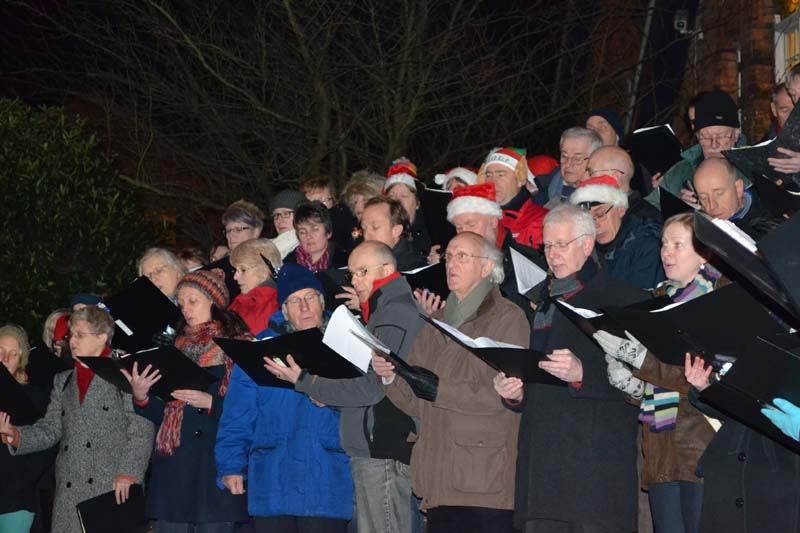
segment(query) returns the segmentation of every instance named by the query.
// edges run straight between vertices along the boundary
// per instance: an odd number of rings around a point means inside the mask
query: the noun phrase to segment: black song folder
[[[447,283],[447,278],[445,265],[444,261],[439,263],[402,273],[413,290],[419,289],[421,291],[427,290],[432,293],[438,295],[444,300],[449,296],[450,292]]]
[[[561,301],[556,299],[551,299],[551,302],[555,304],[561,313],[573,323],[581,332],[594,341],[593,334],[598,331],[602,330],[619,337],[625,338],[625,329],[607,314],[599,314],[599,316],[588,318],[583,316]],[[672,301],[667,295],[635,303],[627,308],[648,312],[660,309],[672,303]]]
[[[332,268],[316,273],[316,275],[323,287],[323,291],[325,300],[325,309],[331,311],[335,310],[344,300],[337,300],[335,296],[345,292],[343,287],[352,285],[345,280],[345,276],[348,272],[347,268],[340,268],[338,269]]]
[[[17,382],[4,365],[0,364],[0,411],[8,413],[13,424],[18,425],[27,425],[31,424],[39,418],[43,413],[39,411],[25,391],[25,387]]]
[[[110,312],[115,321],[115,330],[112,342],[113,347],[120,349],[128,353],[133,353],[153,346],[152,338],[154,334],[163,332],[167,326],[173,326],[181,319],[181,314],[177,306],[145,277],[141,276],[121,292],[106,300],[104,304]]]
[[[701,393],[700,397],[721,411],[789,448],[800,453],[800,443],[786,436],[777,428],[760,412],[762,408],[769,407],[775,398],[783,398],[800,406],[800,355],[781,347],[772,339],[758,337],[748,344],[748,348],[737,360],[726,374],[720,377],[718,382],[711,385]]]
[[[525,383],[536,383],[559,386],[566,386],[566,383],[538,367],[540,361],[549,360],[545,354],[527,348],[493,347],[478,347],[472,346],[427,316],[421,315],[427,322],[492,368],[500,372],[504,372],[507,377],[517,377]]]
[[[83,533],[145,533],[150,531],[148,520],[145,515],[145,499],[141,484],[132,484],[129,489],[129,497],[123,504],[117,504],[114,490],[79,503],[76,508]]]
[[[359,377],[363,375],[356,367],[322,342],[323,334],[317,327],[299,331],[255,342],[216,338],[214,340],[225,352],[258,385],[287,388],[293,388],[292,384],[276,378],[264,367],[264,356],[277,358],[286,365],[287,355],[291,355],[297,364],[311,374],[331,379],[343,379]]]
[[[659,195],[660,208],[664,221],[671,217],[686,212],[693,212],[694,208],[666,189],[662,188]]]
[[[783,218],[784,214],[791,215],[800,210],[800,195],[796,193],[788,191],[785,185],[779,186],[770,180],[760,175],[751,175],[750,179],[763,204],[775,218]]]
[[[685,353],[690,352],[700,356],[710,362],[714,360],[716,355],[739,356],[751,339],[758,335],[769,336],[782,334],[784,330],[762,306],[745,290],[734,283],[666,310],[650,312],[632,308],[606,308],[607,314],[629,332],[662,362],[683,367],[685,360]]]
[[[436,244],[441,245],[442,251],[447,245],[451,238],[457,234],[455,228],[447,219],[447,205],[452,198],[452,192],[439,189],[426,188],[419,192],[420,204],[420,210],[425,222],[426,227],[430,236],[432,244]]]
[[[630,153],[633,161],[637,164],[643,165],[651,174],[664,173],[681,160],[681,152],[683,148],[670,126],[666,124],[636,130],[626,139],[625,146]]]
[[[116,359],[111,357],[79,357],[79,360],[95,372],[100,377],[125,392],[130,393],[131,389],[129,384],[120,370],[124,368],[130,373],[135,362],[139,373],[143,372],[148,365],[159,370],[162,377],[152,387],[150,392],[157,397],[166,402],[174,400],[171,394],[176,390],[187,389],[201,391],[206,391],[218,378],[203,368],[199,366],[173,346],[142,351]]]
[[[798,248],[798,239],[800,235],[800,215],[796,214],[762,237],[757,243],[758,248],[764,261],[793,307],[795,316],[800,318],[800,248]]]

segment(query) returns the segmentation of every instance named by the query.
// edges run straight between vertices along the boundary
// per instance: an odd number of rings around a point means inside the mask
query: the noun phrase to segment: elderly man
[[[628,198],[611,176],[599,176],[583,182],[570,198],[570,202],[588,212],[594,220],[596,231],[596,250],[604,266],[611,276],[643,289],[651,289],[665,279],[660,257],[661,239],[661,224],[652,220],[639,218],[628,212]]]
[[[658,222],[662,222],[662,216],[659,210],[644,200],[639,191],[631,188],[631,181],[635,173],[634,164],[628,152],[617,146],[604,146],[593,152],[589,159],[586,170],[586,175],[582,181],[599,176],[612,176],[619,185],[620,190],[628,196],[628,212],[642,218],[652,219]]]
[[[697,103],[694,122],[697,144],[681,152],[682,159],[666,172],[658,187],[644,198],[656,207],[660,209],[660,189],[665,189],[692,205],[697,205],[697,199],[693,192],[685,186],[692,178],[699,165],[705,160],[715,158],[724,158],[722,151],[746,144],[744,136],[740,135],[740,125],[737,106],[728,94],[720,90],[714,90],[703,95]],[[751,185],[745,176],[739,175],[747,188]]]
[[[372,197],[365,203],[360,222],[365,241],[370,240],[381,242],[388,246],[392,251],[396,259],[397,268],[401,271],[411,270],[425,265],[425,258],[414,252],[410,235],[410,220],[406,211],[398,201],[384,196]]]
[[[572,127],[563,132],[560,141],[560,167],[551,174],[550,181],[546,188],[541,188],[533,200],[538,204],[550,207],[567,201],[572,192],[585,177],[589,157],[604,144],[600,136],[590,129],[579,127]]]
[[[769,214],[763,207],[754,190],[745,190],[743,181],[738,177],[735,167],[725,159],[709,159],[699,166],[694,176],[694,186],[702,209],[711,217],[732,221],[744,231],[754,238],[758,238],[762,232],[753,228],[753,221],[769,218]]]
[[[295,384],[295,389],[324,404],[339,408],[341,412],[340,424],[341,444],[349,457],[355,489],[357,524],[360,533],[411,531],[412,523],[420,519],[419,513],[413,510],[409,466],[412,445],[408,440],[409,434],[415,432],[415,422],[387,399],[380,381],[371,371],[359,378],[335,380],[309,375],[293,363],[287,368],[270,364],[275,374]],[[375,241],[366,241],[353,250],[347,263],[352,283],[361,305],[362,316],[369,330],[400,357],[406,358],[424,323],[419,314],[408,284],[398,271],[394,254],[386,244]],[[361,219],[367,216],[368,207]]]
[[[541,228],[542,220],[547,210],[533,203],[525,185],[528,177],[528,169],[524,149],[502,148],[491,151],[479,172],[478,183],[490,182],[494,184],[496,193],[496,199],[502,210],[501,224],[510,232],[515,241],[525,246],[535,247],[541,245]]]
[[[257,386],[238,366],[234,366],[217,435],[215,454],[217,469],[217,486],[234,494],[245,493],[244,479],[247,474],[248,514],[253,517],[253,529],[257,532],[267,532],[292,530],[306,532],[316,531],[345,532],[352,513],[353,498],[352,479],[347,459],[339,449],[339,412],[331,408],[315,405],[306,395],[287,389]],[[277,283],[279,309],[270,320],[270,327],[262,337],[270,337],[313,328],[325,329],[326,322],[321,284],[312,272],[295,264],[287,264],[278,272]],[[270,371],[276,364],[264,357]],[[319,443],[323,446],[308,446],[310,442]]]
[[[586,120],[585,127],[595,132],[602,140],[603,146],[610,147],[614,147],[619,146],[621,138],[624,136],[624,130],[619,115],[613,110],[606,108],[599,108],[591,111],[588,115]]]
[[[549,360],[539,363],[541,368],[565,382],[565,387],[536,384],[524,385],[516,378],[497,379],[496,389],[508,407],[522,412],[516,474],[515,526],[526,532],[633,531],[637,528],[636,409],[624,401],[622,393],[609,384],[603,352],[555,308],[552,299],[564,300],[577,307],[593,309],[609,305],[625,306],[647,298],[647,294],[609,276],[592,258],[596,231],[591,215],[571,205],[562,205],[552,210],[545,219],[544,236],[545,255],[549,266],[548,278],[534,294],[538,302],[532,335],[532,348],[548,355]]]
[[[378,356],[373,357],[373,368],[387,386],[387,394],[395,405],[420,420],[419,440],[412,453],[411,468],[413,489],[423,500],[423,509],[427,509],[429,533],[458,531],[487,532],[513,532],[514,489],[513,482],[519,419],[515,413],[504,409],[493,389],[493,380],[505,378],[431,325],[423,330],[412,350],[408,363],[425,369],[429,379],[421,392],[418,377],[404,370],[399,372],[402,379],[396,378],[393,366]],[[462,232],[450,241],[445,254],[448,287],[452,290],[444,308],[432,316],[472,337],[488,336],[503,342],[527,347],[529,332],[523,312],[502,298],[497,287],[503,278],[500,253],[490,241],[472,232]]]

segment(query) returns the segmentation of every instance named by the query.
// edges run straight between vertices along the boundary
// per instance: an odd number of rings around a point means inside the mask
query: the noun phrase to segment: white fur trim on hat
[[[628,198],[627,194],[617,188],[607,185],[588,185],[580,187],[572,193],[569,199],[571,204],[576,205],[587,202],[594,202],[602,204],[609,204],[615,207],[628,207]]]
[[[490,155],[485,160],[486,167],[493,164],[499,164],[504,166],[514,171],[520,159],[499,151],[488,154]]]
[[[487,199],[475,196],[464,196],[453,199],[447,204],[447,220],[452,223],[454,217],[462,214],[471,213],[492,216],[499,219],[502,218],[502,211],[500,207],[497,203]]]
[[[386,179],[383,190],[385,193],[391,187],[396,184],[403,184],[407,186],[411,189],[416,192],[417,191],[416,180],[410,175],[406,173],[399,173],[391,176]]]
[[[463,167],[456,167],[443,174],[437,174],[434,179],[435,183],[442,186],[442,189],[447,189],[447,186],[450,180],[457,177],[467,185],[475,185],[477,182],[477,174]]]

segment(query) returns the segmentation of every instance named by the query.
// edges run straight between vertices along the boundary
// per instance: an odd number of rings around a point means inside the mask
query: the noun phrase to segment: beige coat
[[[431,326],[427,324],[412,348],[408,363],[429,369],[439,376],[437,399],[432,403],[417,398],[403,379],[398,377],[387,388],[387,395],[400,409],[420,419],[420,432],[411,457],[412,488],[421,499],[423,509],[441,506],[472,506],[508,510],[513,509],[517,443],[520,415],[505,408],[493,387],[493,378],[498,372]],[[524,313],[516,306],[503,298],[495,286],[479,308],[458,330],[471,337],[488,337],[500,341],[528,347],[530,331]],[[433,318],[441,319],[442,311],[433,314]]]

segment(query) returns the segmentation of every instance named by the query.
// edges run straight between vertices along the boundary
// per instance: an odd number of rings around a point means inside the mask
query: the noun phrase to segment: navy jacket
[[[635,287],[643,289],[651,289],[666,278],[660,258],[661,238],[661,224],[651,219],[643,219],[627,213],[622,219],[622,223],[615,239],[608,244],[596,244],[596,250],[604,267],[611,277],[624,281]]]

